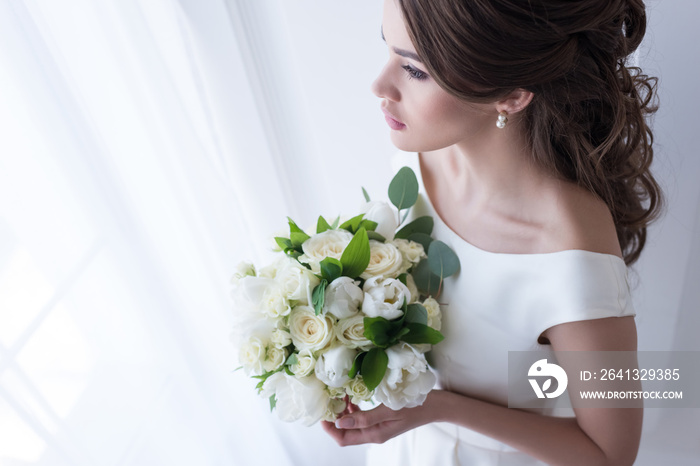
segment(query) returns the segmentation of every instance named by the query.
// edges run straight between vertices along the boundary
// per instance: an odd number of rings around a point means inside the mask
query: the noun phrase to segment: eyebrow
[[[392,47],[392,49],[397,55],[412,59],[420,63],[423,63],[420,57],[416,53],[395,47]],[[386,42],[385,37],[383,33],[383,25],[380,30],[382,40]]]

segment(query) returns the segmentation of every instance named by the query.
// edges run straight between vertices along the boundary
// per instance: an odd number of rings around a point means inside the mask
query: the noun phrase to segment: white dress
[[[446,280],[444,292],[440,299],[443,314],[441,331],[446,338],[432,350],[430,359],[437,374],[440,388],[507,406],[508,368],[508,351],[548,351],[548,347],[536,342],[543,331],[559,323],[618,316],[635,315],[627,281],[627,268],[623,260],[613,255],[577,250],[538,254],[512,254],[487,252],[472,245],[461,238],[440,219],[425,192],[417,153],[402,153],[394,159],[395,165],[411,167],[419,179],[420,194],[411,216],[431,215],[435,221],[433,236],[449,245],[460,258],[461,271]],[[543,463],[503,443],[468,429],[447,423],[432,423],[410,431],[381,445],[372,445],[368,451],[368,466],[415,465],[514,466],[539,465]],[[574,415],[570,410],[564,414]],[[538,411],[550,415],[554,413]]]

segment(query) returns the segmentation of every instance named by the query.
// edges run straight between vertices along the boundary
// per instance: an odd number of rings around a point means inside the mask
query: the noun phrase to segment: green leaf
[[[342,263],[338,260],[331,257],[327,257],[320,262],[320,268],[322,276],[325,279],[330,283],[342,275],[343,268]]]
[[[356,233],[360,226],[360,224],[365,214],[360,214],[360,215],[353,217],[341,224],[339,228],[347,230],[354,234]]]
[[[341,255],[342,271],[343,275],[352,278],[356,278],[364,272],[368,265],[370,260],[370,252],[369,239],[365,228],[360,228],[355,234],[350,242]]]
[[[370,197],[364,187],[362,187],[362,192],[365,199],[365,201],[369,203],[371,201]]]
[[[294,232],[290,233],[290,239],[293,248],[299,248],[306,240],[310,238],[310,236],[305,233],[301,232]]]
[[[416,176],[412,169],[408,167],[402,167],[393,178],[389,186],[388,194],[391,201],[399,211],[413,206],[417,200],[419,187]]]
[[[429,247],[433,240],[429,235],[422,233],[414,233],[410,235],[406,238],[410,241],[413,241],[422,245],[424,250],[427,254]]]
[[[331,226],[331,229],[335,229],[338,228],[339,222],[340,222],[340,218],[338,215]]]
[[[320,283],[314,289],[312,293],[312,304],[315,311],[315,315],[319,315],[324,307],[325,301],[325,292],[328,282],[326,279],[322,279]]]
[[[376,388],[384,377],[388,364],[388,357],[385,351],[380,348],[374,348],[367,352],[362,362],[361,370],[360,372],[367,387],[371,391]]]
[[[404,319],[403,317],[390,321],[380,316],[378,317],[366,317],[363,319],[364,329],[364,336],[378,347],[382,348],[386,348],[396,344],[404,333],[403,323]]]
[[[293,247],[292,244],[291,240],[289,238],[279,237],[275,237],[274,239],[278,246],[283,250],[289,249]]]
[[[364,219],[360,222],[359,226],[365,228],[365,230],[370,231],[374,231],[377,227],[378,226],[377,222],[372,221],[370,220]]]
[[[396,233],[395,237],[397,238],[408,239],[411,234],[418,233],[422,233],[429,236],[432,232],[434,225],[434,221],[432,217],[428,216],[423,216],[417,218],[411,222],[407,224]]]
[[[357,354],[349,371],[348,376],[351,378],[355,378],[355,377],[360,371],[362,364],[363,361],[367,353],[368,352],[362,352],[358,354]]]
[[[442,278],[449,277],[458,271],[460,267],[460,263],[458,258],[451,248],[441,241],[435,240],[430,245],[428,252],[428,262],[432,273]]]
[[[408,304],[404,320],[407,323],[417,323],[427,325],[428,319],[428,313],[426,308],[421,304],[418,303]]]
[[[377,346],[383,348],[388,347],[392,339],[393,334],[395,330],[387,319],[380,317],[366,317],[363,319],[364,327],[364,336],[371,341]]]
[[[289,357],[287,359],[284,364],[287,366],[291,366],[298,363],[298,359],[296,353],[291,353]]]
[[[275,395],[271,395],[269,399],[270,406],[270,410],[271,412],[275,409],[276,405],[276,397]]]
[[[409,323],[405,325],[409,332],[402,337],[402,341],[411,344],[428,344],[435,345],[444,339],[444,336],[438,331],[426,325],[418,323]]]
[[[407,286],[407,273],[401,273],[397,278],[401,283]]]
[[[289,226],[290,228],[290,233],[301,233],[305,234],[303,230],[297,226],[297,224],[289,217],[287,217]]]
[[[367,231],[368,237],[370,240],[374,240],[382,242],[382,243],[386,242],[386,238],[380,234],[375,231]]]
[[[331,227],[323,216],[319,216],[317,223],[316,233],[318,234],[328,230],[332,228]]]
[[[418,264],[413,271],[412,274],[417,287],[423,295],[436,295],[440,287],[440,277],[432,273],[427,259],[423,259]]]

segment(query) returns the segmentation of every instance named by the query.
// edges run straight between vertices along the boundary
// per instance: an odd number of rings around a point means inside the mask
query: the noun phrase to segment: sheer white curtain
[[[270,236],[289,213],[299,213],[300,198],[273,143],[287,140],[274,134],[280,128],[254,99],[259,93],[247,75],[230,7],[220,1],[121,0],[56,2],[36,0],[0,2],[0,152],[0,463],[57,465],[176,464],[298,464],[302,449],[295,450],[288,427],[278,425],[243,374],[232,374],[236,361],[228,340],[230,306],[227,283],[236,262],[244,258],[263,260]],[[314,431],[317,452],[334,445],[318,430]],[[309,165],[305,159],[293,159],[288,166]]]
[[[355,207],[361,183],[376,197],[385,189],[392,149],[369,85],[386,55],[379,36],[381,1],[369,0],[348,3],[270,0],[0,0],[0,465],[361,464],[362,447],[341,450],[318,429],[279,423],[235,366],[235,356],[226,338],[231,324],[227,280],[240,259],[265,261],[269,238],[289,214],[305,225],[318,213],[332,215]],[[697,76],[697,65],[675,52],[699,38],[688,9],[699,12],[696,3],[650,1],[650,32],[639,62],[652,74],[661,75],[662,109],[656,118],[657,167],[669,195],[669,212],[655,228],[637,271],[640,284],[635,292],[641,350],[697,349],[700,230],[697,143],[692,137],[697,87],[688,77]],[[675,454],[675,465],[699,456],[696,433],[700,425],[696,411],[648,413],[639,465],[654,464]]]

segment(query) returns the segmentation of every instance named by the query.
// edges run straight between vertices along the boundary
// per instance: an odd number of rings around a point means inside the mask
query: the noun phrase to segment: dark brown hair
[[[453,95],[471,102],[492,102],[519,88],[533,92],[534,98],[524,111],[523,119],[534,156],[541,165],[587,189],[601,198],[611,211],[625,261],[628,265],[637,260],[645,244],[647,225],[660,213],[662,193],[650,170],[653,136],[646,119],[656,110],[656,79],[643,74],[640,68],[627,66],[628,57],[640,44],[646,29],[645,7],[642,0],[398,0],[410,38],[428,71],[440,86]]]

